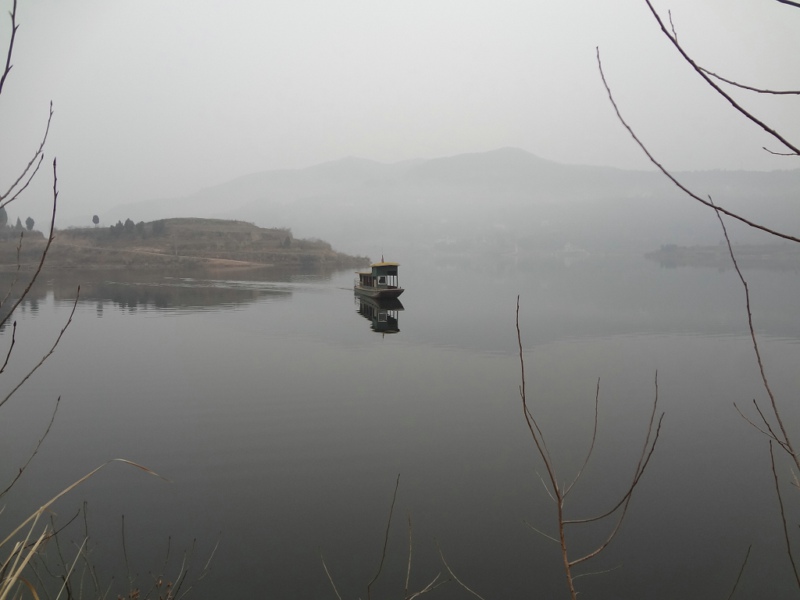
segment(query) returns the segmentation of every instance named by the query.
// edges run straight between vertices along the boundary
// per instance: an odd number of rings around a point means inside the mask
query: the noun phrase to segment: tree
[[[800,452],[796,448],[776,396],[767,377],[754,323],[749,286],[738,264],[725,221],[730,218],[778,239],[800,244],[800,235],[766,226],[741,212],[734,212],[707,195],[692,189],[659,161],[625,119],[612,93],[611,87],[604,73],[599,48],[597,54],[598,69],[609,99],[618,119],[653,165],[688,197],[712,210],[719,223],[736,274],[742,286],[751,344],[766,400],[753,399],[752,411],[748,414],[734,402],[734,407],[742,418],[768,439],[770,464],[783,530],[785,548],[798,590],[800,590],[800,567],[795,560],[791,533],[795,530],[789,526],[781,489],[782,485],[777,466],[775,448],[781,450],[789,462],[789,483],[797,489],[800,469]],[[731,90],[770,97],[777,97],[789,95],[800,96],[800,90],[779,90],[749,85],[734,78],[723,76],[700,64],[681,43],[670,12],[666,20],[654,7],[651,0],[644,0],[660,30],[682,59],[724,102],[744,119],[767,134],[782,150],[763,149],[768,153],[779,156],[800,157],[800,144],[790,141],[789,137],[768,123],[768,119],[748,109],[732,95]],[[800,3],[792,0],[775,0],[792,8],[800,8]]]
[[[64,535],[63,528],[56,530],[48,519],[53,504],[76,487],[113,462],[131,465],[155,475],[151,470],[123,459],[113,459],[105,462],[44,502],[38,501],[29,517],[20,523],[9,523],[4,510],[5,496],[28,471],[29,466],[47,437],[60,401],[60,396],[55,402],[52,418],[43,435],[28,453],[21,465],[13,465],[4,459],[2,477],[11,479],[0,483],[0,521],[3,525],[0,543],[0,599],[53,597],[44,582],[42,571],[52,576],[61,596],[64,589],[68,597],[107,597],[109,593],[100,589],[92,567],[79,574],[68,565],[61,572],[57,559],[42,570],[34,569],[31,563],[38,557],[47,555],[41,551],[49,541]],[[53,240],[58,197],[57,164],[53,159],[52,212],[48,237],[38,263],[32,274],[25,277],[21,271],[9,290],[0,292],[0,335],[0,341],[5,343],[3,363],[0,367],[0,377],[11,391],[0,397],[0,409],[13,398],[17,389],[39,370],[55,350],[72,321],[78,302],[77,294],[68,318],[43,356],[16,383],[2,378],[7,376],[5,369],[19,339],[18,327],[14,317],[16,311],[26,298],[41,272]],[[39,171],[44,159],[44,150],[53,113],[51,102],[46,128],[39,145],[28,162],[13,175],[11,184],[0,185],[0,219],[4,227],[8,221],[5,206],[19,198]],[[17,31],[17,1],[13,0],[10,13],[11,27],[5,61],[0,63],[0,96],[12,68],[12,58]],[[164,592],[162,581],[168,581],[167,577],[159,574],[151,592],[142,595],[136,588],[125,594],[125,598],[147,598]],[[186,573],[185,569],[173,589],[172,583],[166,585],[166,595],[173,598],[184,596],[189,590],[180,591]],[[73,568],[80,558],[86,559],[86,537],[75,559],[70,561]],[[93,592],[84,584],[90,578],[95,584]],[[71,590],[73,586],[81,591],[75,596]],[[22,229],[21,220],[17,218],[17,228]],[[3,328],[13,322],[10,332]],[[33,226],[33,220],[29,217],[26,222]],[[54,554],[61,555],[61,545]],[[57,566],[57,571],[50,570],[50,566]],[[91,568],[91,578],[85,574]],[[20,235],[19,248],[23,241]]]
[[[98,225],[100,220],[98,215],[94,214],[92,218],[92,221],[96,228]]]
[[[18,231],[22,231],[23,230],[23,226],[21,221],[19,217],[18,217],[15,224],[14,228]]]
[[[124,228],[125,232],[130,234],[134,232],[135,228],[135,223],[129,218],[128,217],[124,223]]]
[[[0,573],[0,598],[15,597],[20,593],[17,587],[19,583],[26,580],[24,568],[52,533],[46,526],[40,533],[32,530],[28,541],[18,540],[15,534],[0,542],[0,551],[7,555],[0,559],[5,566]],[[16,321],[12,318],[16,310],[28,295],[34,283],[40,274],[53,239],[58,193],[56,159],[53,163],[53,204],[49,235],[37,267],[16,297],[12,296],[10,290],[3,294],[1,304],[8,304],[4,311],[5,316],[0,319],[0,332],[9,321],[13,323],[11,334],[3,340],[7,343],[6,364],[15,347],[15,339],[18,334]],[[37,173],[44,160],[44,149],[53,113],[51,102],[47,126],[38,146],[26,166],[22,167],[10,185],[0,187],[4,192],[0,192],[0,220],[5,227],[7,220],[6,206],[20,197]],[[5,66],[0,75],[0,96],[13,66],[11,61],[18,27],[16,20],[17,4],[14,0],[10,13],[11,33],[6,54]],[[71,321],[77,302],[76,298],[72,312],[51,347],[10,394],[0,401],[0,408],[13,397],[15,390],[26,380],[38,370],[55,349]],[[10,482],[0,493],[0,498],[15,484],[24,473],[49,431],[49,426],[43,437],[23,465],[17,469]],[[31,524],[33,528],[53,501],[47,503],[19,527]],[[17,226],[21,231],[22,225],[18,217]]]
[[[28,216],[25,223],[27,231],[32,231],[35,223],[32,217]]]

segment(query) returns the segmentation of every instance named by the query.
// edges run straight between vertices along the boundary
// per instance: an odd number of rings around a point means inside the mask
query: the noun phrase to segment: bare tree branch
[[[2,76],[0,76],[0,94],[1,94],[7,77],[13,67],[11,61],[13,53],[13,49],[16,33],[19,26],[16,22],[16,18],[17,0],[14,0],[10,13],[11,23],[11,35],[7,52],[6,61]]]
[[[0,196],[0,208],[4,207],[16,199],[27,188],[38,171],[44,158],[43,151],[48,136],[53,114],[53,107],[51,101],[50,105],[49,114],[45,131],[38,147],[33,156],[17,178],[10,186],[6,192]]]
[[[792,151],[795,155],[800,155],[800,148],[785,139],[782,135],[759,119],[739,104],[728,94],[714,82],[714,81],[692,58],[683,48],[679,43],[677,37],[668,30],[658,13],[653,6],[650,0],[645,0],[646,3],[654,17],[658,23],[662,31],[685,60],[707,83],[735,109],[748,120],[751,121]]]
[[[747,553],[746,551],[745,557],[741,566],[737,577],[735,581],[732,589],[727,599],[727,600],[731,600],[740,582],[745,569],[746,565],[748,561],[752,546],[748,546]]]
[[[750,86],[724,77],[710,70],[700,66],[697,67],[704,73],[718,80],[735,87],[760,94],[771,95],[800,95],[800,91],[796,90],[775,90]],[[796,155],[793,153],[787,153],[786,155],[792,156]]]
[[[53,160],[53,204],[51,216],[50,228],[47,242],[41,256],[37,267],[27,286],[5,317],[0,320],[0,328],[9,319],[19,305],[26,297],[40,273],[44,265],[46,257],[54,238],[58,194],[57,181],[57,166],[56,159]]]
[[[60,403],[61,398],[60,395],[57,399],[49,422],[44,433],[40,438],[33,451],[23,465],[23,466],[18,469],[18,472],[14,478],[6,488],[0,492],[0,499],[14,486],[14,484],[18,481],[37,454],[42,444],[49,433],[54,422],[57,411]]]
[[[565,504],[566,496],[580,478],[590,459],[595,445],[598,421],[599,389],[599,378],[596,386],[594,423],[592,437],[586,457],[576,476],[569,485],[560,486],[551,456],[544,443],[543,433],[527,402],[527,397],[524,355],[519,318],[520,310],[520,299],[518,295],[516,307],[516,324],[521,383],[519,389],[526,423],[539,455],[545,466],[550,483],[551,490],[540,476],[543,484],[556,505],[557,513],[558,539],[548,535],[528,524],[535,531],[560,545],[561,556],[568,589],[573,600],[577,600],[578,593],[574,584],[576,577],[573,571],[574,567],[593,558],[603,551],[616,536],[626,515],[633,493],[649,463],[652,456],[659,436],[664,414],[662,413],[656,426],[655,419],[658,403],[658,373],[655,378],[655,396],[643,447],[630,485],[617,504],[604,514],[593,518],[580,520],[570,520],[565,518]],[[594,550],[576,559],[570,559],[567,536],[567,526],[598,521],[616,513],[622,508],[609,534]]]
[[[706,200],[693,192],[684,185],[653,156],[623,117],[614,99],[610,88],[603,71],[599,48],[596,48],[597,60],[601,78],[610,101],[620,122],[643,151],[650,161],[656,167],[681,190],[696,201],[742,222],[751,227],[768,233],[776,237],[799,243],[800,238],[774,230],[770,228],[754,222],[721,206],[715,205]]]
[[[766,419],[759,409],[759,413],[773,437],[790,456],[800,471],[800,458],[795,451],[780,413],[775,396],[768,381],[754,327],[750,299],[749,286],[740,269],[734,253],[724,220],[718,210],[715,213],[720,223],[730,256],[737,274],[744,289],[748,326],[752,344],[755,354],[762,384],[768,396],[773,416],[781,433],[780,437],[775,435]],[[709,197],[710,205],[715,206],[713,199]]]
[[[599,402],[600,382],[600,378],[598,378],[596,387],[595,404],[595,410],[592,436],[589,448],[583,464],[577,473],[571,484],[567,485],[564,491],[564,497],[566,497],[574,486],[578,481],[589,462],[595,445],[598,425]]]
[[[58,345],[67,329],[71,323],[79,300],[80,287],[79,285],[76,295],[69,317],[63,328],[62,328],[50,349],[40,360],[18,383],[0,402],[1,408],[43,364],[53,353]]]
[[[367,596],[368,600],[371,598],[371,586],[373,585],[380,575],[385,561],[390,529],[399,486],[400,474],[398,474],[388,517],[387,522],[382,553],[377,572],[367,586]]]
[[[779,505],[785,542],[788,556],[790,560],[797,585],[800,589],[800,575],[793,555],[785,513],[783,501],[780,489],[780,484],[776,469],[774,451],[773,452],[772,441],[769,445],[772,472]]]
[[[484,600],[483,597],[463,583],[454,573],[445,559],[441,548],[437,545],[441,559],[453,580],[457,582],[462,588],[480,600]]]

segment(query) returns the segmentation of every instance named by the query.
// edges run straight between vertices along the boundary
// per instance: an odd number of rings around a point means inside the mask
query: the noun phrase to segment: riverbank
[[[360,267],[370,262],[368,257],[347,255],[336,251],[325,241],[294,238],[289,228],[261,228],[249,222],[211,219],[178,218],[135,223],[129,220],[110,227],[73,228],[56,231],[44,269],[185,269],[208,268],[218,269],[287,268],[339,268]],[[39,232],[24,232],[20,245],[20,233],[11,231],[0,238],[0,271],[37,268],[47,239]]]

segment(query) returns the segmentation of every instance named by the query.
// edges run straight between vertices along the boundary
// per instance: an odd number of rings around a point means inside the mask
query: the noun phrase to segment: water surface
[[[323,557],[343,597],[362,597],[378,566],[396,477],[400,483],[379,595],[401,596],[405,576],[409,526],[413,536],[412,587],[420,587],[444,570],[437,547],[459,577],[486,598],[565,597],[558,547],[527,524],[555,536],[553,504],[538,477],[544,473],[522,418],[515,313],[518,294],[528,393],[562,480],[569,480],[581,464],[591,436],[596,385],[600,379],[599,432],[593,460],[567,504],[571,516],[588,516],[612,506],[634,472],[658,384],[659,409],[666,412],[658,447],[617,539],[583,571],[610,571],[578,580],[581,593],[593,598],[727,598],[749,545],[753,545],[739,597],[783,597],[793,594],[765,438],[745,422],[733,408],[764,397],[748,333],[742,288],[733,271],[662,268],[637,257],[560,260],[426,260],[399,256],[403,310],[396,312],[398,333],[380,334],[361,313],[352,293],[353,273],[223,273],[170,276],[121,273],[52,275],[18,315],[17,345],[3,383],[7,387],[47,350],[68,316],[78,278],[83,283],[74,321],[47,365],[2,409],[0,449],[6,480],[15,473],[46,427],[57,396],[62,398],[53,428],[28,472],[7,499],[6,523],[107,459],[124,456],[170,478],[170,483],[115,464],[58,503],[58,520],[67,520],[87,500],[94,563],[124,580],[120,516],[125,515],[128,560],[141,581],[158,568],[169,538],[175,558],[197,538],[194,575],[219,539],[210,573],[196,586],[196,597],[336,598],[323,568]],[[770,379],[796,437],[800,322],[795,318],[800,279],[795,272],[751,271],[754,317]],[[576,556],[603,539],[608,528],[576,529],[571,538]],[[468,597],[453,583],[435,591],[439,598]],[[789,468],[781,461],[778,474],[788,484]],[[794,501],[789,519],[799,520]]]

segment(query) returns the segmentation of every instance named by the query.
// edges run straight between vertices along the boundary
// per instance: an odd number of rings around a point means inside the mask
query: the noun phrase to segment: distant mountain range
[[[121,206],[103,215],[105,224],[129,218],[135,221],[175,217],[221,218],[248,221],[263,227],[288,227],[299,237],[324,239],[341,251],[377,255],[384,249],[394,256],[403,248],[422,251],[502,253],[553,253],[565,248],[593,251],[650,250],[665,243],[688,244],[716,243],[722,234],[712,212],[684,195],[660,173],[557,163],[511,147],[487,152],[386,164],[359,158],[347,158],[302,169],[269,171],[247,175],[182,198],[152,200]],[[796,233],[800,232],[800,169],[768,172],[716,171],[674,173],[681,181],[704,197],[711,195],[716,203],[746,213],[766,224]],[[739,241],[764,241],[756,235],[734,225],[731,234]]]

